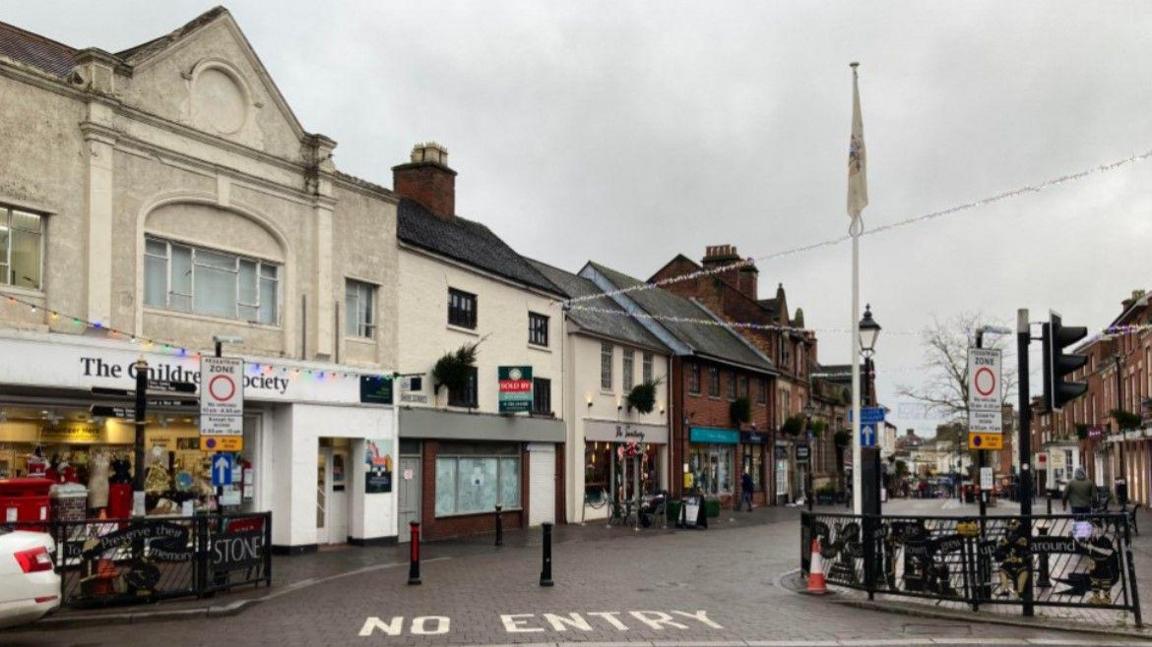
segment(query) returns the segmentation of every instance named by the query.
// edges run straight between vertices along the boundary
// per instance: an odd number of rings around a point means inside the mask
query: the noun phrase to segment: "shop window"
[[[533,413],[548,415],[552,415],[551,398],[551,380],[542,378],[533,378]]]
[[[144,300],[146,305],[181,312],[186,312],[276,326],[278,322],[279,266],[255,259],[185,245],[150,237],[146,239]]]
[[[469,368],[469,376],[467,385],[465,388],[457,390],[449,390],[449,406],[475,408],[478,406],[478,374],[476,366]]]
[[[448,324],[474,330],[477,326],[477,299],[476,295],[450,288],[448,296]]]
[[[732,471],[733,467],[733,445],[692,445],[689,464],[695,486],[701,492],[706,495],[714,495],[732,492],[733,488]]]
[[[491,513],[498,504],[506,510],[520,509],[520,456],[451,456],[439,455],[436,461],[436,485],[435,516],[445,516],[480,513]]]
[[[634,350],[630,349],[623,349],[622,370],[623,390],[629,393],[635,384],[634,375]]]
[[[728,371],[727,374],[726,394],[728,400],[735,400],[737,396],[737,382],[736,373],[733,371]]]
[[[346,302],[345,306],[346,326],[345,334],[350,337],[367,338],[373,338],[375,331],[375,302],[376,286],[365,282],[346,279]]]
[[[653,354],[649,352],[644,352],[642,360],[642,375],[644,384],[653,382]]]
[[[601,343],[601,364],[600,368],[601,380],[601,389],[607,391],[611,391],[613,382],[612,375],[613,351],[613,345],[606,343]]]
[[[0,284],[37,290],[41,289],[43,246],[43,220],[40,215],[0,205]]]
[[[688,388],[690,393],[697,394],[701,393],[701,367],[697,364],[690,364],[688,377],[689,381]]]
[[[549,344],[549,316],[531,312],[529,314],[529,343],[534,345],[547,347]]]
[[[635,497],[635,469],[640,469],[640,483],[641,493],[646,495],[655,493],[659,490],[658,453],[658,445],[649,443],[644,446],[644,452],[637,457],[629,459],[623,456],[624,443],[594,442],[585,442],[585,482],[584,501],[587,506],[593,509],[600,509],[608,505],[609,500],[631,499]],[[626,481],[624,463],[631,460]],[[616,488],[615,495],[611,493],[613,482]],[[613,478],[612,470],[615,465],[615,474]]]
[[[709,367],[708,372],[709,374],[708,395],[712,397],[719,397],[720,393],[720,370],[716,367]]]

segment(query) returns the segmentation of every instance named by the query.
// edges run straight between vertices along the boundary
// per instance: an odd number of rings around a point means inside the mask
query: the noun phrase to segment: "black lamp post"
[[[881,510],[882,473],[879,456],[879,442],[882,427],[874,431],[874,446],[866,451],[861,447],[861,465],[854,465],[853,468],[861,470],[861,487],[863,496],[863,511],[879,514]],[[859,336],[860,352],[864,359],[864,380],[862,406],[873,406],[875,398],[874,390],[871,385],[872,379],[872,357],[875,351],[875,345],[882,326],[873,318],[869,303],[859,324]],[[864,485],[863,480],[869,472],[873,472],[871,492]],[[864,470],[864,462],[869,464],[869,470]],[[862,439],[854,439],[858,444]]]
[[[860,349],[865,362],[865,371],[864,400],[865,407],[873,404],[871,400],[874,396],[871,386],[872,366],[871,358],[875,351],[875,344],[882,328],[873,317],[870,308],[869,303],[859,324]]]
[[[807,463],[805,467],[805,500],[809,513],[813,510],[814,501],[813,478],[813,466],[814,440],[812,432],[812,418],[816,410],[810,398],[803,411],[806,421],[806,427],[807,449],[808,454]]]

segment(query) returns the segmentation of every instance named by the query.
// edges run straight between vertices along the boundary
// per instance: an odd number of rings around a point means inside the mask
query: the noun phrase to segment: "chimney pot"
[[[438,218],[449,220],[455,217],[455,180],[456,172],[448,166],[448,151],[444,146],[432,141],[415,145],[410,155],[410,162],[392,167],[394,191],[402,197],[410,199],[422,205]]]

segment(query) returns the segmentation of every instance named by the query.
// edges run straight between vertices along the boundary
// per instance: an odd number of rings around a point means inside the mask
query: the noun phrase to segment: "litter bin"
[[[49,491],[53,483],[50,479],[40,478],[0,479],[0,509],[3,513],[2,522],[6,524],[17,524],[21,529],[45,531],[49,520],[50,500]]]

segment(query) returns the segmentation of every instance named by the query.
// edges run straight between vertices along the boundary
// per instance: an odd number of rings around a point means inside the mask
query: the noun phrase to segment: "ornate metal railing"
[[[1138,627],[1142,622],[1136,578],[1131,552],[1129,519],[1126,514],[1046,515],[1027,518],[1016,516],[963,517],[883,516],[804,512],[802,519],[801,570],[809,572],[813,538],[820,538],[820,552],[828,584],[864,591],[871,599],[877,594],[932,599],[934,603],[979,610],[982,605],[1019,606],[1027,616],[1038,606],[1118,611],[1131,614]]]
[[[183,596],[200,596],[242,585],[271,584],[271,512],[247,514],[201,515],[190,517],[115,519],[53,522],[49,524],[22,525],[28,529],[51,533],[56,543],[55,566],[61,577],[61,604],[73,608],[148,602]],[[22,524],[8,524],[18,530]]]

